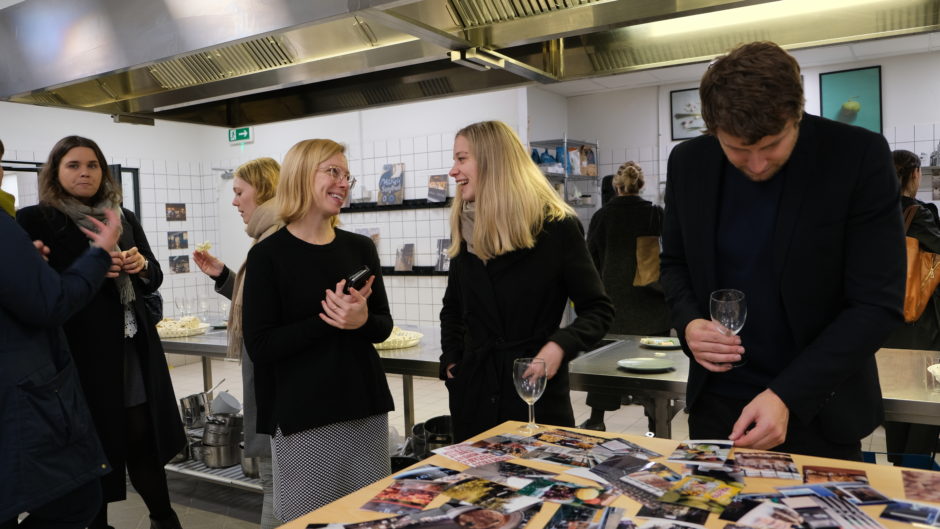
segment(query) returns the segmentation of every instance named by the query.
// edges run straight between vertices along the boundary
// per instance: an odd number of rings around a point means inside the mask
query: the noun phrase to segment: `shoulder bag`
[[[928,251],[922,250],[918,240],[909,236],[905,236],[907,260],[906,285],[903,310],[905,322],[910,323],[916,322],[924,312],[929,301],[940,280],[940,255]],[[917,211],[920,206],[912,205],[904,210],[904,228],[906,234]]]

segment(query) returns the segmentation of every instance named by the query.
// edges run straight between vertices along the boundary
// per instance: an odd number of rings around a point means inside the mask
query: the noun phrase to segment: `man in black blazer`
[[[866,130],[802,113],[804,101],[798,63],[774,43],[746,43],[710,64],[700,85],[703,116],[710,133],[675,146],[668,163],[661,280],[684,350],[691,358],[687,398],[691,438],[731,438],[737,446],[860,460],[860,441],[882,422],[883,410],[874,354],[894,327],[901,322],[906,267],[898,185],[886,139]],[[737,337],[709,319],[710,292],[731,287],[747,294],[748,320]],[[741,359],[745,365],[732,368]]]

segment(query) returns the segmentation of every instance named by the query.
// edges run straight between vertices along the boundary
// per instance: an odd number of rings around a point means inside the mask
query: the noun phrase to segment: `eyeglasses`
[[[330,165],[325,169],[318,170],[331,176],[334,181],[338,183],[345,181],[348,182],[349,188],[353,188],[357,181],[349,172],[337,166]]]

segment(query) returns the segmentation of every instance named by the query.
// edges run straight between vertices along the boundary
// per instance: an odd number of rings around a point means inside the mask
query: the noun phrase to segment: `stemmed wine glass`
[[[540,398],[544,391],[547,383],[547,368],[544,360],[535,358],[519,358],[514,360],[513,371],[513,381],[518,394],[528,405],[529,415],[528,423],[523,430],[527,433],[532,433],[539,428],[534,419],[534,403]]]
[[[744,326],[747,314],[746,298],[743,292],[733,289],[722,289],[712,292],[710,299],[710,309],[711,319],[721,325],[725,334],[736,335]],[[730,364],[733,368],[745,365],[746,361],[743,357],[738,361]]]

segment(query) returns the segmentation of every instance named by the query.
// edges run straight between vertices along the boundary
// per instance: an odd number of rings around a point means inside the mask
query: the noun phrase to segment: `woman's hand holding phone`
[[[367,299],[372,293],[371,287],[376,277],[372,274],[360,289],[351,288],[345,293],[347,279],[337,282],[334,290],[326,290],[325,299],[320,302],[323,309],[319,317],[328,324],[336,328],[349,330],[358,328],[365,324],[368,319],[368,310]]]

